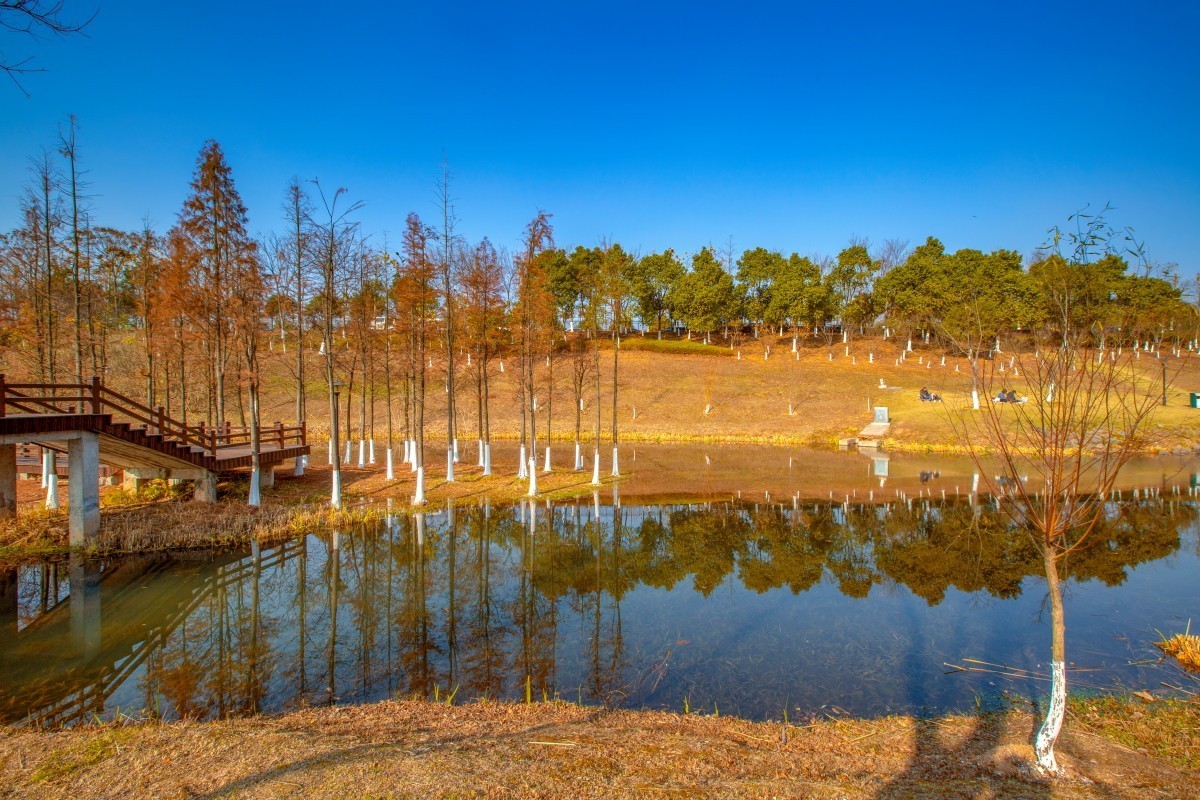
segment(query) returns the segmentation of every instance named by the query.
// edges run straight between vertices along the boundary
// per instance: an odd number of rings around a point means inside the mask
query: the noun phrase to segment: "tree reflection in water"
[[[0,572],[0,716],[9,723],[28,716],[59,723],[139,708],[168,717],[205,718],[398,696],[566,700],[683,709],[684,703],[757,717],[778,716],[788,704],[804,713],[830,704],[861,714],[970,707],[974,691],[1040,691],[1035,683],[989,686],[986,680],[942,675],[942,662],[972,656],[1036,671],[1044,638],[1038,632],[1041,560],[1030,540],[987,504],[959,501],[881,504],[708,504],[628,507],[600,505],[598,496],[588,503],[451,506],[435,513],[389,514],[386,523],[248,551],[114,560],[89,564],[94,578],[68,599],[55,564]],[[1091,683],[1131,680],[1130,652],[1103,642],[1132,631],[1149,638],[1156,620],[1170,619],[1189,599],[1174,579],[1139,582],[1136,594],[1097,594],[1084,587],[1123,587],[1133,567],[1180,551],[1181,531],[1194,531],[1196,508],[1186,501],[1126,501],[1100,534],[1065,563],[1079,601],[1124,613],[1078,650],[1112,669],[1087,676]],[[1180,558],[1197,561],[1193,547]]]

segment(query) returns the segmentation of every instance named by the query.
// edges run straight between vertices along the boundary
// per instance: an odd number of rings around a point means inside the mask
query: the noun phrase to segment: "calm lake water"
[[[931,476],[913,483],[918,493],[866,499],[879,477],[871,471],[855,500],[740,499],[652,502],[604,493],[562,504],[448,506],[414,516],[397,513],[382,525],[305,538],[269,548],[34,564],[0,571],[0,721],[63,723],[126,712],[202,718],[406,696],[524,699],[550,697],[631,707],[704,710],[760,718],[969,710],[1005,695],[1037,696],[1049,649],[1040,560],[1025,535],[1011,530],[986,497],[947,496],[929,489]],[[1068,653],[1075,688],[1157,688],[1164,675],[1151,641],[1199,617],[1196,488],[1187,469],[1127,493],[1112,508],[1115,520],[1068,562]],[[970,659],[1006,666],[1008,672],[947,672]]]

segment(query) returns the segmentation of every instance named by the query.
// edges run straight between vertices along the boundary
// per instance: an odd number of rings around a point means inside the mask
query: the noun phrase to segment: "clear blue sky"
[[[1194,3],[704,3],[611,2],[491,3],[267,3],[67,0],[68,11],[99,12],[85,39],[31,43],[6,38],[4,50],[34,53],[47,73],[25,76],[30,98],[0,84],[0,230],[14,227],[29,156],[54,143],[56,129],[69,112],[80,118],[81,155],[92,185],[94,220],[118,227],[136,228],[147,215],[163,230],[174,221],[203,141],[215,137],[225,149],[257,233],[277,228],[284,187],[293,175],[348,188],[366,232],[397,234],[407,211],[435,217],[434,186],[443,152],[450,158],[461,233],[511,246],[538,207],[553,213],[559,245],[592,244],[604,236],[644,253],[670,246],[692,252],[708,242],[835,254],[852,234],[919,241],[937,234],[949,247],[1034,249],[1049,228],[1086,203],[1117,206],[1113,221],[1134,226],[1156,260],[1178,262],[1185,278],[1196,274],[1200,249],[1200,6]]]

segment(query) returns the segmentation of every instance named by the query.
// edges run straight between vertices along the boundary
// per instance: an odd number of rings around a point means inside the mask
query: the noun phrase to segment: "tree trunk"
[[[1066,700],[1065,643],[1065,622],[1062,593],[1056,553],[1050,544],[1044,544],[1043,556],[1051,613],[1051,680],[1050,695],[1045,718],[1035,738],[1035,750],[1038,768],[1046,774],[1055,774],[1060,771],[1053,751],[1064,721]]]

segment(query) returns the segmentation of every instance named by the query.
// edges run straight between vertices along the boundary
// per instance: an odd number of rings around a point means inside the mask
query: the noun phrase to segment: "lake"
[[[592,495],[557,503],[447,505],[412,516],[398,508],[384,522],[261,548],[35,563],[0,570],[0,721],[57,724],[125,714],[207,718],[394,697],[560,699],[581,703],[795,719],[831,714],[932,713],[994,706],[1008,697],[1036,697],[1044,686],[1049,640],[1040,558],[1027,536],[1010,528],[989,497],[970,493],[974,468],[968,460],[871,454],[674,445],[626,449],[631,479]],[[1156,689],[1165,673],[1150,642],[1200,616],[1196,472],[1186,460],[1147,460],[1123,477],[1123,495],[1110,503],[1111,521],[1066,562],[1068,660],[1073,689]]]

